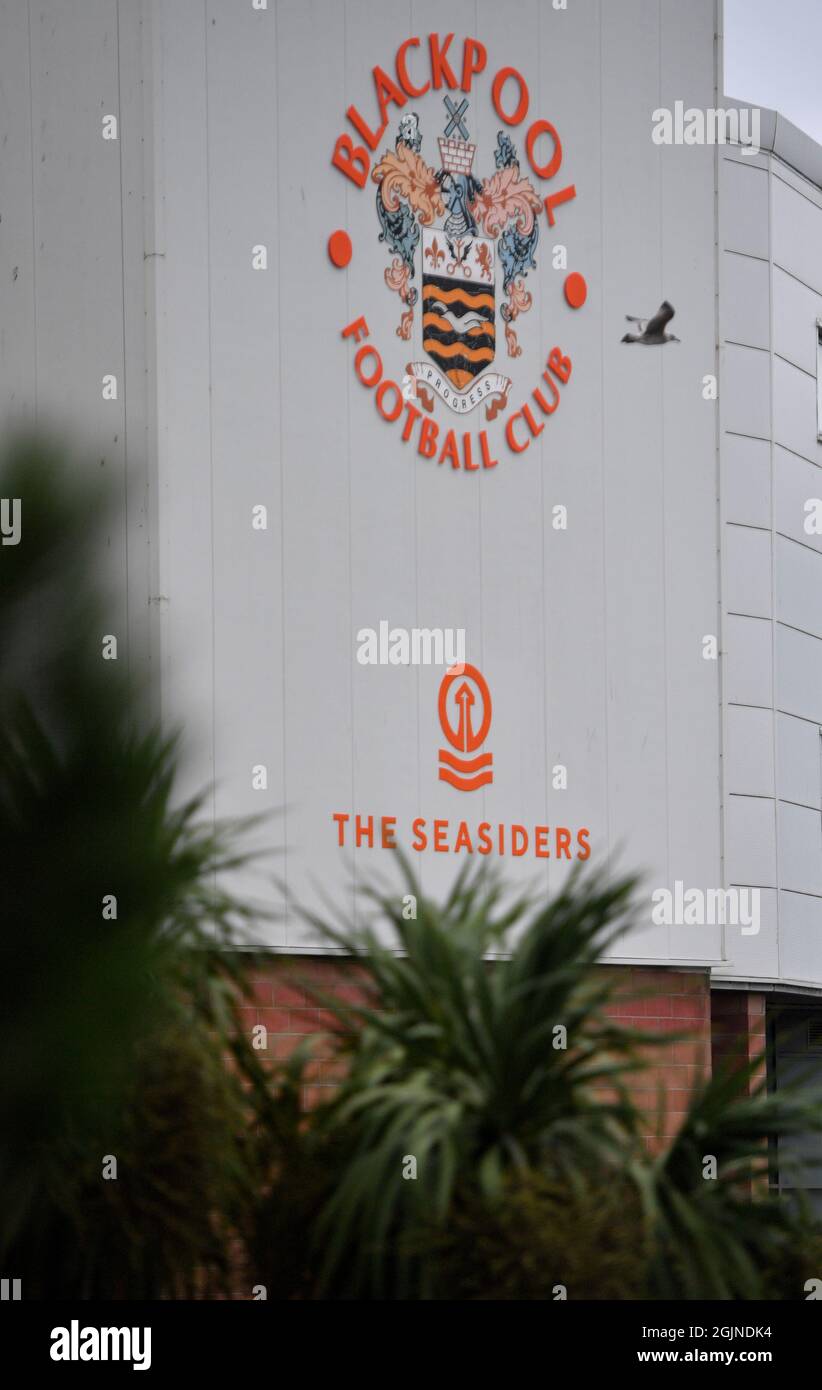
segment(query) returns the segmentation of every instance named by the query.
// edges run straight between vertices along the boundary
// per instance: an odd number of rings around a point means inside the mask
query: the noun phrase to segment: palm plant
[[[822,1236],[813,1234],[810,1213],[800,1188],[794,1204],[767,1196],[770,1171],[769,1140],[778,1135],[783,1139],[822,1130],[822,1096],[817,1088],[805,1086],[769,1093],[764,1078],[750,1089],[749,1084],[760,1068],[760,1058],[738,1068],[723,1068],[695,1089],[687,1114],[672,1143],[651,1162],[631,1164],[631,1173],[643,1201],[643,1218],[651,1239],[652,1257],[648,1272],[649,1289],[653,1297],[702,1299],[758,1298],[773,1287],[775,1274],[782,1268],[791,1279],[800,1266],[797,1253],[812,1249],[817,1266],[822,1258]],[[797,1273],[793,1281],[793,1296],[801,1297],[802,1282]]]
[[[347,1155],[316,1230],[322,1250],[319,1289],[344,1288],[356,1294],[414,1296],[432,1293],[431,1262],[419,1258],[419,1232],[445,1223],[460,1192],[492,1204],[501,1199],[511,1178],[541,1172],[571,1191],[590,1170],[607,1170],[639,1143],[640,1117],[627,1089],[632,1074],[644,1065],[642,1051],[649,1038],[616,1024],[604,1010],[613,986],[593,967],[601,952],[623,928],[630,910],[631,881],[607,882],[602,876],[574,877],[552,902],[532,910],[524,898],[505,905],[502,885],[484,873],[462,872],[441,909],[426,900],[406,869],[417,904],[416,919],[404,918],[399,894],[373,896],[393,930],[396,949],[371,930],[355,933],[325,928],[330,940],[359,959],[369,1000],[359,1007],[324,999],[339,1021],[338,1045],[347,1062],[347,1074],[334,1103],[312,1116],[312,1126],[341,1145]],[[513,928],[520,929],[509,960],[490,965],[487,952],[501,949]],[[412,1158],[415,1178],[403,1176]]]
[[[643,1116],[632,1098],[631,1083],[659,1040],[621,1027],[606,1012],[615,982],[594,966],[631,916],[632,884],[592,873],[573,875],[553,902],[536,906],[521,898],[505,907],[501,884],[485,872],[463,872],[442,907],[427,902],[406,865],[407,890],[417,900],[416,918],[405,919],[400,892],[372,894],[378,912],[393,930],[391,945],[373,929],[325,928],[329,940],[358,961],[364,997],[360,1005],[319,996],[336,1013],[338,1047],[348,1070],[334,1100],[312,1112],[305,1134],[322,1179],[305,1214],[313,1246],[305,1293],[335,1297],[550,1297],[550,1288],[570,1282],[577,1297],[755,1297],[776,1289],[780,1268],[796,1290],[788,1256],[804,1237],[803,1214],[762,1190],[769,1136],[822,1129],[820,1098],[808,1091],[748,1094],[745,1073],[722,1073],[698,1086],[677,1139],[656,1158],[642,1142]],[[292,1162],[272,1189],[271,1204],[287,1201]],[[716,1181],[704,1178],[706,1153],[717,1159]],[[508,959],[487,960],[508,941]]]

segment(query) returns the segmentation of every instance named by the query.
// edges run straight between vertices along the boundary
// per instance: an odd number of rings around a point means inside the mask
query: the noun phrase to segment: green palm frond
[[[350,1137],[350,1159],[328,1203],[319,1229],[323,1252],[321,1286],[332,1285],[343,1268],[351,1288],[377,1295],[394,1285],[405,1293],[428,1288],[419,1262],[409,1253],[409,1231],[421,1220],[444,1220],[458,1189],[470,1185],[489,1200],[499,1196],[510,1174],[542,1169],[573,1174],[582,1164],[607,1164],[638,1136],[639,1116],[627,1093],[627,1079],[642,1067],[650,1036],[617,1025],[605,1012],[614,984],[592,967],[630,915],[631,881],[610,882],[598,874],[574,875],[553,901],[538,906],[525,897],[506,902],[502,884],[485,870],[462,872],[442,907],[425,899],[406,863],[407,890],[417,899],[417,918],[404,918],[399,894],[374,893],[374,902],[393,931],[390,944],[371,927],[358,931],[325,927],[327,938],[359,961],[365,1000],[360,1006],[321,999],[335,1013],[349,1072],[322,1123]],[[487,956],[509,944],[515,928],[509,959],[491,964]],[[406,1158],[416,1161],[416,1180],[402,1177]]]

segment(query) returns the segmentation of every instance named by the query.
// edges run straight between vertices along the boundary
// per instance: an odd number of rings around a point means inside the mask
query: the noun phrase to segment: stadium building
[[[209,785],[214,818],[269,812],[259,865],[233,885],[266,908],[259,939],[272,951],[255,1014],[282,1053],[321,1019],[282,970],[297,955],[307,976],[348,975],[296,908],[317,903],[317,883],[342,915],[362,912],[361,886],[396,871],[396,845],[407,850],[426,894],[442,894],[469,855],[496,863],[513,884],[553,893],[578,861],[642,871],[643,893],[635,928],[603,964],[625,983],[621,1015],[657,1029],[694,1028],[693,1043],[673,1043],[661,1071],[673,1127],[700,1065],[768,1047],[773,1085],[822,1047],[822,148],[779,116],[722,95],[722,11],[713,0],[334,0],[36,0],[3,6],[0,60],[0,386],[3,426],[57,422],[90,444],[88,458],[115,480],[126,507],[111,543],[122,599],[110,620],[125,659],[150,673],[154,713],[185,728],[185,791]],[[450,672],[441,659],[444,633],[464,635],[464,671]]]

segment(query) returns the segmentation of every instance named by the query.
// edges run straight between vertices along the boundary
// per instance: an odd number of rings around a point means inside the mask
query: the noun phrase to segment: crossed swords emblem
[[[444,101],[450,119],[445,129],[445,138],[449,137],[456,131],[463,140],[468,140],[468,130],[463,119],[468,107],[468,100],[464,97],[458,107],[447,94]]]

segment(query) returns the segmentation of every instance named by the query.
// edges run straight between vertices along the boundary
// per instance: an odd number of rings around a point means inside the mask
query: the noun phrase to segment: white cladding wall
[[[150,652],[149,439],[152,415],[147,374],[146,283],[152,268],[144,259],[144,193],[147,189],[144,136],[150,65],[144,61],[142,7],[109,0],[82,0],[69,6],[59,0],[0,0],[0,430],[53,427],[81,448],[74,467],[86,466],[107,479],[127,504],[108,541],[111,575],[119,590],[112,603],[110,631],[123,635],[122,656],[145,671]],[[103,116],[118,117],[118,139],[103,140]],[[117,399],[103,400],[102,376],[117,376]]]
[[[596,863],[620,848],[624,863],[647,870],[650,885],[720,883],[718,665],[702,660],[702,637],[718,626],[715,406],[701,399],[701,376],[714,365],[714,153],[652,144],[650,112],[679,99],[710,106],[714,92],[714,8],[711,0],[576,0],[563,12],[542,3],[326,3],[286,0],[257,13],[248,5],[179,0],[155,7],[158,221],[160,575],[166,704],[200,734],[194,781],[216,780],[216,815],[286,808],[276,832],[289,846],[279,866],[290,898],[307,896],[309,872],[334,899],[392,865],[389,851],[337,848],[333,812],[394,815],[406,844],[413,818],[460,820],[589,827]],[[362,313],[394,379],[420,348],[397,341],[398,301],[382,284],[388,257],[377,239],[373,184],[361,194],[330,165],[349,102],[375,120],[371,68],[387,68],[405,37],[454,31],[457,60],[468,34],[487,45],[488,67],[471,94],[468,121],[480,171],[490,172],[499,122],[490,105],[490,76],[506,64],[521,69],[531,89],[531,114],[552,120],[564,143],[563,169],[552,188],[573,181],[579,191],[538,245],[534,311],[517,322],[523,353],[511,398],[526,399],[555,344],[573,358],[574,374],[544,434],[518,459],[500,450],[504,419],[488,429],[500,466],[468,475],[423,460],[377,417],[372,397],[357,383],[341,328]],[[437,780],[439,670],[358,666],[355,633],[384,619],[394,626],[465,627],[468,659],[481,667],[493,694],[494,785],[464,795]],[[718,959],[721,947],[715,929],[647,927],[621,950],[638,959]],[[625,312],[647,314],[667,295],[677,306],[681,346],[659,354],[620,346]],[[560,241],[589,284],[589,301],[578,315],[565,306],[549,248]],[[443,892],[463,858],[429,852],[414,858],[426,891]],[[414,101],[432,165],[443,122],[442,92]],[[507,875],[556,887],[566,867],[528,858],[504,861]],[[333,269],[324,249],[334,227],[350,231],[355,255],[348,272]],[[293,915],[273,925],[269,941],[304,948],[317,941]],[[253,504],[269,507],[268,533],[250,530]],[[251,247],[269,246],[269,271],[252,270]],[[252,791],[251,768],[268,766],[268,791]],[[550,769],[567,765],[569,790],[552,790]],[[555,504],[568,507],[569,531],[551,529]],[[397,112],[380,147],[393,148]],[[511,132],[524,163],[523,129]]]
[[[31,2],[31,25],[10,0],[1,0],[3,115],[15,125],[0,227],[4,405],[75,419],[119,474],[127,498],[128,640],[139,658],[153,648],[148,612],[157,613],[164,716],[186,721],[187,787],[214,784],[210,814],[271,813],[257,843],[280,848],[260,866],[279,886],[253,875],[242,881],[275,910],[312,897],[311,879],[356,911],[354,886],[393,869],[389,851],[337,849],[333,812],[395,815],[403,841],[415,816],[459,822],[588,827],[595,863],[611,858],[645,872],[650,887],[721,884],[719,663],[703,660],[703,637],[719,629],[716,405],[702,399],[702,376],[715,369],[715,159],[711,149],[654,146],[650,114],[659,106],[715,104],[714,0],[572,0],[563,12],[540,0],[271,1],[263,12],[246,0],[100,0]],[[487,427],[498,468],[465,475],[422,458],[375,414],[373,398],[357,383],[341,328],[362,312],[395,380],[412,352],[394,336],[399,302],[382,284],[388,257],[378,238],[372,186],[360,193],[330,166],[332,149],[351,101],[376,120],[370,69],[387,68],[405,37],[449,32],[485,43],[489,64],[471,92],[468,120],[480,174],[491,173],[498,121],[490,103],[491,74],[512,64],[528,79],[532,117],[548,118],[563,138],[563,170],[544,193],[574,182],[578,196],[541,228],[532,312],[516,322],[523,358],[510,365],[499,326],[497,366],[514,377],[513,402],[526,400],[555,345],[574,360],[573,375],[544,433],[517,459],[501,447],[504,418]],[[468,795],[437,781],[439,670],[358,666],[355,633],[384,619],[394,626],[465,627],[468,659],[480,667],[492,688],[494,784]],[[620,959],[716,961],[723,951],[718,929],[646,925],[620,946]],[[665,296],[675,303],[680,344],[659,352],[621,346],[625,313],[650,314]],[[590,287],[580,312],[567,308],[550,249],[560,242]],[[261,933],[280,949],[316,949],[317,939],[289,909]],[[413,857],[426,891],[442,892],[464,857],[430,852]],[[529,857],[502,861],[508,876],[556,889],[567,867]],[[416,101],[431,164],[444,117],[440,91]],[[331,267],[325,242],[336,226],[350,231],[355,256],[347,272]],[[98,382],[113,361],[124,376],[118,404],[101,402]],[[113,149],[99,138],[100,115],[120,111],[120,141]],[[252,506],[268,507],[268,531],[251,530]],[[551,769],[568,766],[568,790],[552,790]],[[252,269],[252,247],[268,246],[268,270]],[[252,767],[267,767],[267,791],[252,790]],[[555,505],[568,507],[568,531],[552,529]],[[524,128],[510,132],[524,164]],[[397,112],[380,146],[393,147]],[[5,274],[11,245],[18,278]]]
[[[822,538],[805,533],[806,501],[822,496],[822,447],[817,440],[817,319],[822,317],[822,193],[774,156],[743,158],[737,150],[723,160],[720,204],[721,256],[723,575],[725,642],[725,866],[727,883],[761,887],[762,932],[729,943],[730,975],[747,979],[774,979],[819,985],[822,973]]]

